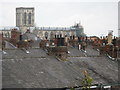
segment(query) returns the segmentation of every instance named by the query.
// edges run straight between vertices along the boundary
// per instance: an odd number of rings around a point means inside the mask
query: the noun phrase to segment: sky
[[[16,10],[15,12],[16,7],[34,7],[35,9],[35,25],[38,27],[69,27],[73,25],[79,21],[84,28],[84,32],[89,36],[105,36],[107,35],[109,30],[113,30],[113,35],[118,36],[118,4],[117,0],[103,0],[105,1],[99,0],[93,0],[88,2],[87,0],[80,0],[82,1],[74,0],[60,0],[62,1],[48,0],[41,1],[35,0],[26,1],[18,0],[12,0],[11,2],[7,0],[3,0],[5,1],[0,2],[0,27],[2,27],[15,26],[16,24]]]

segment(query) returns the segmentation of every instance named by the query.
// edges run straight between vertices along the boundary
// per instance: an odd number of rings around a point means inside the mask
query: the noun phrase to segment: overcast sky
[[[88,35],[95,35],[99,36],[103,35],[107,35],[109,30],[113,30],[115,32],[113,33],[116,37],[118,34],[118,2],[107,2],[109,1],[103,2],[93,2],[95,1],[89,2],[79,2],[78,0],[55,2],[57,1],[49,1],[49,2],[45,0],[44,2],[33,1],[33,0],[28,2],[24,2],[20,0],[13,1],[11,2],[7,2],[7,0],[4,0],[6,1],[0,3],[0,23],[0,27],[13,26],[17,25],[16,24],[16,19],[15,15],[16,11],[15,12],[16,7],[34,7],[35,9],[35,23],[37,27],[41,27],[45,26],[50,27],[48,26],[63,27],[68,27],[72,26],[75,22],[81,22],[81,23],[84,28],[85,33]],[[99,1],[101,0],[97,0]]]

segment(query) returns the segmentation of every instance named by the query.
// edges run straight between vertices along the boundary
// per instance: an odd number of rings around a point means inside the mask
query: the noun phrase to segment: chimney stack
[[[113,31],[111,29],[108,34],[108,45],[111,45],[112,43],[112,39]]]

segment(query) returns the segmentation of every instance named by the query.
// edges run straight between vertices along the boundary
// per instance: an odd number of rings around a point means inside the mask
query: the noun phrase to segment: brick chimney
[[[13,29],[11,32],[11,37],[10,42],[14,45],[16,46],[16,44],[20,39],[20,33],[17,29]]]
[[[50,46],[48,49],[48,55],[53,55],[61,59],[62,60],[66,60],[67,58],[67,56],[68,52],[67,54],[68,50],[66,46],[58,46],[52,47],[54,46]]]

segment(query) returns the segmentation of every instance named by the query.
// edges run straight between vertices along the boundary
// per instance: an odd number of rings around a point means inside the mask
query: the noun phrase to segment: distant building
[[[56,37],[65,37],[66,36],[70,38],[71,37],[75,37],[73,36],[77,37],[86,36],[84,33],[84,29],[82,25],[79,23],[77,24],[73,25],[75,26],[69,27],[33,27],[33,31],[31,33],[35,34],[36,36],[43,40],[46,39],[50,40],[51,39],[55,38]],[[14,27],[12,28],[4,29],[0,30],[0,33],[3,34],[3,37],[10,38],[11,38],[12,35],[11,34],[12,30],[15,29],[17,30],[22,34],[26,33],[28,29],[26,29],[30,27],[28,27],[23,29],[23,28],[20,27],[16,28],[18,27]],[[18,29],[19,28],[21,29]]]
[[[7,38],[11,38],[11,29],[2,29],[4,30],[0,30],[0,34],[3,34],[3,37]]]
[[[48,39],[49,40],[56,37],[66,37],[64,36],[70,37],[74,37],[75,36],[76,37],[85,36],[84,31],[84,29],[80,23],[76,24],[74,26],[70,27],[36,27],[34,31],[33,29],[33,33],[37,35],[39,38],[45,40],[43,39]]]
[[[17,8],[16,9],[16,26],[19,27],[22,33],[26,32],[27,28],[32,27],[34,27],[34,8],[32,7],[19,7]]]
[[[69,36],[67,37],[72,36],[79,36],[77,37],[82,36],[86,35],[84,34],[84,30],[80,23],[77,24],[73,26],[68,28],[64,27],[58,28],[60,27],[51,27],[53,28],[49,27],[40,27],[38,28],[34,26],[34,20],[35,22],[34,17],[35,14],[34,13],[34,8],[32,7],[20,7],[16,8],[16,26],[19,27],[19,31],[20,30],[22,34],[26,32],[28,28],[29,29],[31,28],[29,27],[34,27],[35,29],[33,30],[34,34],[35,34],[42,39],[46,39],[44,38],[48,39],[55,38],[53,37],[58,36],[58,38],[61,34],[62,37]]]
[[[3,35],[3,37],[7,37],[11,38],[11,32],[13,29],[17,29],[20,33],[21,34],[23,35],[28,30],[32,31],[31,33],[35,34],[38,37],[43,40],[46,39],[50,40],[50,39],[58,37],[66,37],[66,36],[70,38],[71,37],[81,37],[86,36],[84,32],[84,28],[83,27],[80,23],[76,23],[75,25],[68,27],[35,27],[34,24],[34,14],[35,16],[34,11],[34,7],[18,7],[20,8],[16,8],[16,27],[8,28],[7,29],[5,28],[0,30],[0,33],[4,34]]]

